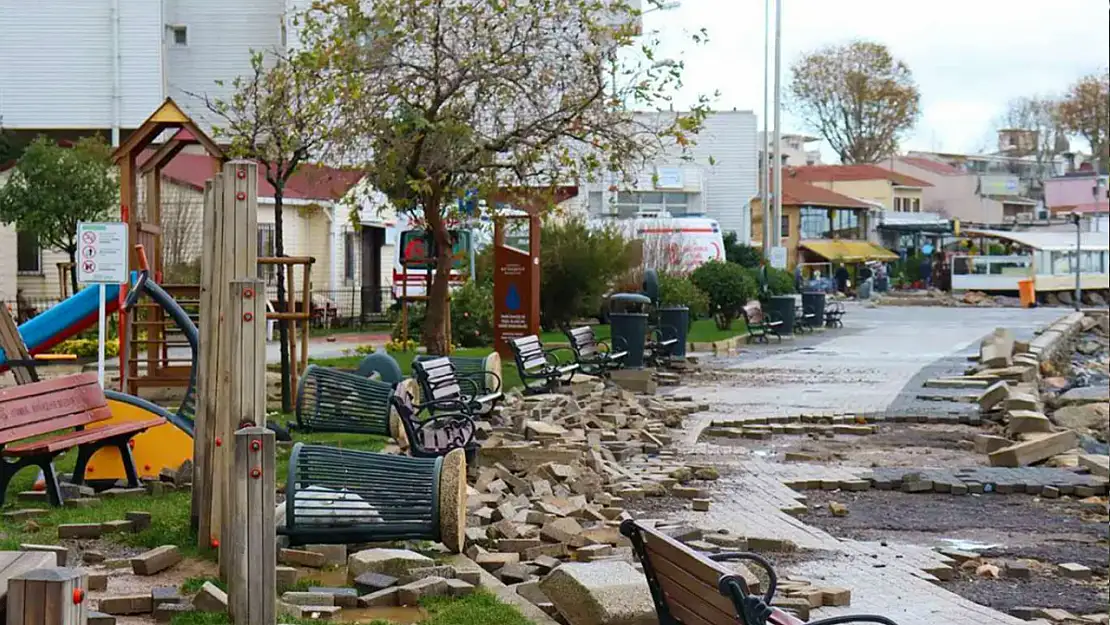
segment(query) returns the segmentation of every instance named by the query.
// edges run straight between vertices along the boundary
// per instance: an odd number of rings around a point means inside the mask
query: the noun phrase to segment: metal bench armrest
[[[437,410],[456,410],[463,414],[470,415],[469,405],[465,402],[458,399],[445,398],[445,399],[428,400],[422,403],[413,405],[414,416],[419,413],[425,411],[431,412]]]
[[[715,554],[706,554],[709,559],[718,562],[724,562],[740,560],[749,561],[754,563],[762,568],[767,573],[769,580],[768,589],[763,595],[763,600],[769,604],[772,600],[777,587],[777,576],[770,562],[758,554],[747,552],[723,552]],[[745,583],[744,591],[747,591]]]

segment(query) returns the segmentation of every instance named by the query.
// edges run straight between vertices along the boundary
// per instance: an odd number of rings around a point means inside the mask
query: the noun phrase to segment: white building
[[[10,130],[101,130],[137,128],[167,96],[174,98],[192,117],[204,121],[206,108],[200,96],[219,97],[230,93],[232,79],[250,70],[250,51],[271,49],[285,45],[288,15],[304,0],[103,0],[84,2],[0,0],[0,124]]]
[[[589,183],[580,190],[580,200],[584,201],[590,216],[614,215],[630,218],[639,213],[667,210],[672,216],[703,215],[716,219],[724,232],[735,231],[742,242],[750,241],[750,199],[758,194],[757,184],[758,152],[756,115],[749,111],[726,111],[709,114],[686,161],[678,148],[660,158],[648,169],[639,173],[634,184],[611,194],[608,183]]]
[[[820,137],[799,134],[787,133],[780,136],[780,153],[784,166],[809,166],[822,164],[820,148],[809,148],[810,144],[820,141]],[[768,156],[773,156],[774,150],[773,133],[767,133],[762,130],[759,134],[761,139],[761,145],[765,146]]]

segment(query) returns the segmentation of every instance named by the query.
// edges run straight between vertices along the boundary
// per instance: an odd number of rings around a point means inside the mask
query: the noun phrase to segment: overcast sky
[[[992,127],[1009,99],[1025,95],[1062,92],[1075,78],[1107,66],[1110,55],[1110,22],[1106,0],[934,0],[925,3],[906,0],[783,0],[782,47],[784,92],[789,80],[789,66],[805,51],[858,38],[881,42],[909,65],[921,90],[923,115],[902,148],[971,153],[994,147]],[[666,54],[673,57],[681,50],[686,61],[685,87],[681,98],[687,106],[701,93],[721,92],[714,108],[752,110],[762,119],[764,0],[682,0],[679,7],[644,15],[645,31],[658,30]],[[685,34],[703,27],[709,31],[709,44],[693,45]],[[784,113],[784,132],[808,131],[800,121]],[[826,144],[822,148],[825,162],[835,162],[835,156]]]

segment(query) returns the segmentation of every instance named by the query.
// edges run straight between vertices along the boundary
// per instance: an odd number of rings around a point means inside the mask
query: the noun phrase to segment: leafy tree
[[[237,78],[232,82],[233,93],[228,100],[199,96],[219,120],[213,131],[216,136],[229,142],[228,154],[233,157],[257,160],[266,180],[274,189],[274,245],[276,257],[285,257],[283,215],[285,189],[289,181],[303,164],[323,158],[335,129],[336,110],[331,98],[335,93],[326,87],[326,75],[316,56],[306,52],[286,54],[254,52],[251,59],[252,73]],[[289,320],[279,320],[282,381],[282,408],[287,412],[292,410],[289,374],[291,365],[288,342]],[[278,308],[285,309],[287,295],[284,271],[276,271]]]
[[[1052,176],[1052,164],[1055,157],[1062,152],[1067,151],[1067,140],[1058,122],[1058,102],[1052,98],[1040,96],[1018,98],[1010,101],[999,122],[1001,129],[1023,130],[1032,133],[1035,138],[1033,142],[1026,146],[1017,146],[1012,155],[1022,157],[1032,156],[1037,166],[1036,176],[1039,181]]]
[[[0,126],[0,167],[12,160],[18,159],[22,152],[22,148],[12,134]]]
[[[825,47],[805,55],[792,66],[792,78],[788,91],[787,106],[828,141],[843,163],[871,163],[896,152],[900,135],[914,127],[920,113],[920,93],[909,68],[904,62],[893,57],[885,45],[871,42],[857,41],[845,45]]]
[[[71,147],[63,147],[44,137],[39,137],[27,147],[17,162],[6,185],[0,187],[0,223],[14,224],[18,231],[33,234],[42,246],[66,252],[75,267],[78,247],[77,228],[79,222],[107,220],[118,203],[118,186],[114,176],[109,146],[97,137],[80,139]],[[70,274],[73,292],[77,291],[76,270]]]
[[[708,297],[709,312],[713,317],[718,328],[724,330],[731,328],[732,321],[738,316],[745,303],[755,297],[758,289],[757,284],[748,270],[735,263],[716,261],[710,261],[697,268],[690,276],[691,281]]]
[[[548,330],[567,327],[578,315],[592,314],[600,309],[602,296],[625,274],[632,268],[633,260],[629,244],[615,228],[590,229],[582,219],[572,219],[564,221],[549,220],[542,229],[540,306],[542,326]]]
[[[707,295],[696,286],[688,276],[663,272],[659,272],[659,296],[661,306],[686,306],[689,310],[689,314],[691,321],[695,320],[707,314],[709,309],[709,301]]]
[[[1072,85],[1059,105],[1057,110],[1059,122],[1063,129],[1069,133],[1084,138],[1089,144],[1092,155],[1099,155],[1102,167],[1106,167],[1110,160],[1110,69],[1104,69],[1101,73],[1085,76]]]
[[[476,193],[494,213],[499,202],[551,209],[558,187],[618,174],[627,180],[667,146],[689,147],[705,116],[704,104],[687,113],[634,114],[630,109],[669,110],[672,92],[681,84],[682,62],[657,58],[655,37],[637,38],[639,12],[625,0],[547,0],[543,2],[420,0],[317,0],[305,17],[302,38],[310,52],[329,63],[328,72],[337,79],[335,101],[344,109],[340,141],[350,159],[366,171],[370,183],[388,197],[394,208],[431,232],[438,264],[430,286],[424,343],[434,353],[446,348],[443,325],[450,267],[449,228],[459,200]]]
[[[750,245],[739,243],[737,234],[730,231],[724,235],[723,239],[726,261],[738,264],[744,267],[753,268],[758,267],[763,259],[763,254],[761,249]]]

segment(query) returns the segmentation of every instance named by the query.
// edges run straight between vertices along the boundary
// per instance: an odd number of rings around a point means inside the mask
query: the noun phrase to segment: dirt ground
[[[953,466],[969,467],[985,465],[985,456],[974,452],[972,441],[975,435],[988,432],[985,428],[956,424],[899,424],[880,424],[877,433],[866,436],[842,436],[829,437],[814,435],[775,435],[765,440],[754,440],[739,438],[711,437],[714,444],[739,446],[782,461],[788,451],[809,454],[818,462],[867,467],[918,467],[923,468]]]
[[[807,491],[811,511],[804,520],[837,536],[861,540],[884,541],[969,550],[973,545],[986,561],[1005,569],[1006,562],[1023,561],[1035,571],[1031,580],[978,578],[973,571],[960,571],[958,579],[942,584],[945,588],[975,602],[1004,611],[1017,606],[1060,608],[1081,615],[1108,610],[1107,563],[1110,556],[1110,531],[1105,514],[1093,514],[1069,499],[1045,500],[1021,494],[971,496],[919,495],[888,491],[845,492]],[[1090,567],[1096,578],[1090,582],[1078,582],[1057,576],[1056,565],[1073,562]],[[835,518],[827,506],[834,501],[848,506],[849,515]]]

